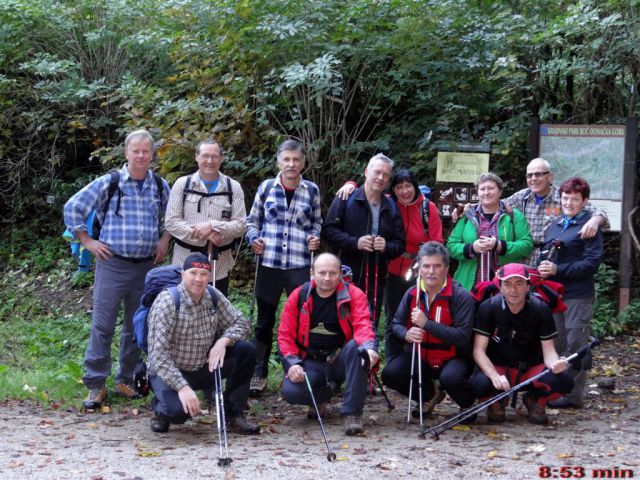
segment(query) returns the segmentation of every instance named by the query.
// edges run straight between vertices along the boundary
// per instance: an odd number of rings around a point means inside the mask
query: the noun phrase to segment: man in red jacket
[[[292,404],[313,405],[303,376],[307,375],[322,415],[326,410],[326,403],[331,397],[337,385],[345,381],[344,396],[340,413],[345,419],[345,435],[355,435],[363,431],[361,418],[367,390],[368,372],[364,367],[361,355],[366,352],[369,358],[369,365],[375,366],[378,361],[378,344],[371,324],[367,299],[364,293],[354,285],[341,280],[341,263],[334,254],[324,253],[316,258],[311,270],[312,280],[294,290],[285,303],[278,331],[278,346],[281,354],[285,376],[282,388],[282,394],[286,401]],[[311,407],[308,416],[312,418],[314,412]]]

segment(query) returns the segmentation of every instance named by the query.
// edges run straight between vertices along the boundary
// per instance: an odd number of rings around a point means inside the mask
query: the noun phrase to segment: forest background
[[[640,79],[640,0],[582,0],[578,1],[482,0],[354,0],[349,2],[329,0],[109,0],[1,0],[0,5],[0,250],[0,322],[5,326],[0,341],[0,379],[15,367],[48,355],[64,359],[55,364],[59,379],[77,379],[88,326],[86,316],[68,289],[74,267],[62,238],[62,206],[69,196],[98,175],[123,164],[122,140],[128,131],[147,127],[159,142],[156,169],[171,182],[195,170],[194,147],[199,140],[213,135],[225,149],[224,171],[242,183],[249,207],[259,182],[275,173],[275,147],[289,135],[303,140],[309,151],[305,175],[320,185],[326,208],[335,190],[346,178],[360,179],[366,160],[375,152],[385,152],[401,166],[410,167],[423,184],[434,185],[436,151],[459,142],[490,143],[492,170],[507,180],[506,194],[524,187],[524,167],[530,159],[527,144],[529,118],[535,116],[546,123],[622,123],[640,110],[637,92]],[[599,274],[594,330],[602,335],[630,333],[640,326],[640,303],[637,299],[619,316],[616,309],[619,234],[606,235],[606,261]],[[247,295],[251,288],[250,255],[243,252],[236,285]],[[17,396],[22,384],[17,379],[3,383]],[[639,292],[636,272],[632,300]],[[72,355],[59,357],[76,342]]]

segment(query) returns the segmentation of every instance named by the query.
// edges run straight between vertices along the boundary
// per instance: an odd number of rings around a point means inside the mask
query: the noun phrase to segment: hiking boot
[[[554,400],[547,402],[547,406],[551,408],[563,409],[566,408],[574,408],[576,409],[581,408],[581,405],[573,403],[564,396]]]
[[[532,396],[528,394],[523,395],[523,401],[526,408],[527,408],[529,421],[534,424],[540,425],[544,425],[548,423],[548,417],[546,413],[545,405],[540,403]]]
[[[143,398],[133,386],[126,383],[120,383],[115,386],[115,390],[117,394],[123,397],[133,400]]]
[[[163,418],[159,416],[155,415],[150,420],[150,427],[153,432],[158,433],[164,433],[168,432],[169,428],[169,422]]]
[[[492,423],[500,423],[504,422],[506,418],[505,409],[506,404],[506,400],[501,400],[492,404],[488,407],[487,414],[487,420]]]
[[[267,386],[267,377],[262,377],[255,376],[251,378],[250,387],[250,396],[255,398],[261,396]]]
[[[229,419],[228,423],[228,427],[229,431],[243,435],[252,435],[260,433],[260,426],[248,420],[243,416],[237,416]]]
[[[308,407],[307,413],[306,415],[308,420],[313,420],[317,418],[316,410],[315,409],[313,405]],[[318,410],[321,418],[324,418],[326,414],[327,408],[327,402],[323,402],[318,406]]]
[[[446,396],[446,392],[440,390],[439,386],[440,385],[436,383],[434,396],[431,399],[424,403],[423,410],[423,416],[426,417],[431,415],[436,405],[442,402]],[[412,418],[419,418],[420,414],[419,408],[418,410],[417,408],[412,410]]]
[[[88,396],[83,403],[85,410],[91,411],[101,408],[102,404],[106,399],[107,395],[107,391],[104,385],[89,390]]]
[[[476,413],[473,414],[463,420],[460,421],[460,424],[467,425],[473,424],[476,420],[478,415]],[[460,407],[460,412],[467,410]]]
[[[348,436],[354,436],[359,434],[363,432],[363,428],[362,424],[361,415],[346,415],[344,418],[345,434]]]

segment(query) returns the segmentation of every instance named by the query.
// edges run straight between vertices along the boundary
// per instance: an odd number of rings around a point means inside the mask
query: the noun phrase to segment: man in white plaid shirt
[[[280,145],[277,151],[277,164],[280,171],[276,178],[264,181],[258,189],[247,222],[246,238],[254,253],[258,255],[256,291],[258,314],[255,330],[256,344],[256,365],[251,384],[251,394],[258,397],[265,389],[267,384],[268,364],[272,348],[273,332],[278,304],[283,288],[289,294],[296,288],[310,279],[310,252],[318,249],[320,244],[321,215],[320,194],[316,184],[302,178],[301,173],[305,163],[305,148],[299,141],[287,140]]]
[[[541,248],[544,244],[544,232],[553,218],[558,216],[562,213],[561,208],[559,188],[552,184],[553,176],[549,162],[541,158],[536,158],[529,163],[526,170],[527,188],[520,190],[504,200],[504,202],[523,212],[528,222],[535,248],[525,262],[532,267],[537,267],[541,253]],[[605,212],[588,203],[586,209],[592,213],[592,218],[582,227],[581,234],[583,239],[594,237],[600,227],[604,230],[609,228],[608,218]]]
[[[222,377],[227,379],[224,397],[225,414],[231,430],[241,434],[258,434],[261,428],[245,418],[244,413],[249,393],[249,383],[255,363],[255,348],[250,342],[243,340],[248,334],[250,327],[248,320],[217,290],[215,303],[207,289],[211,276],[211,266],[207,257],[199,252],[186,257],[183,267],[182,281],[177,288],[180,300],[178,310],[171,291],[165,290],[159,294],[150,310],[148,319],[149,371],[149,381],[154,394],[152,404],[155,415],[150,422],[152,432],[167,433],[170,424],[180,424],[201,413],[200,402],[194,390],[213,390],[215,369],[221,368]]]

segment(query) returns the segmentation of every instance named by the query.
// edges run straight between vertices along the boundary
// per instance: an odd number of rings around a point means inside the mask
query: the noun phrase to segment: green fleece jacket
[[[450,251],[451,257],[458,261],[458,267],[453,277],[467,290],[471,290],[475,282],[476,271],[478,267],[478,256],[474,254],[472,248],[468,247],[465,250],[465,245],[471,245],[478,237],[479,226],[475,214],[475,206],[469,205],[448,239],[447,246]],[[510,215],[505,211],[504,205],[501,201],[501,208],[502,212],[498,221],[498,238],[501,242],[503,249],[499,255],[498,262],[501,266],[510,263],[521,263],[529,254],[533,248],[533,243],[526,217],[517,209],[513,208],[513,222]],[[472,254],[471,259],[467,254]]]

